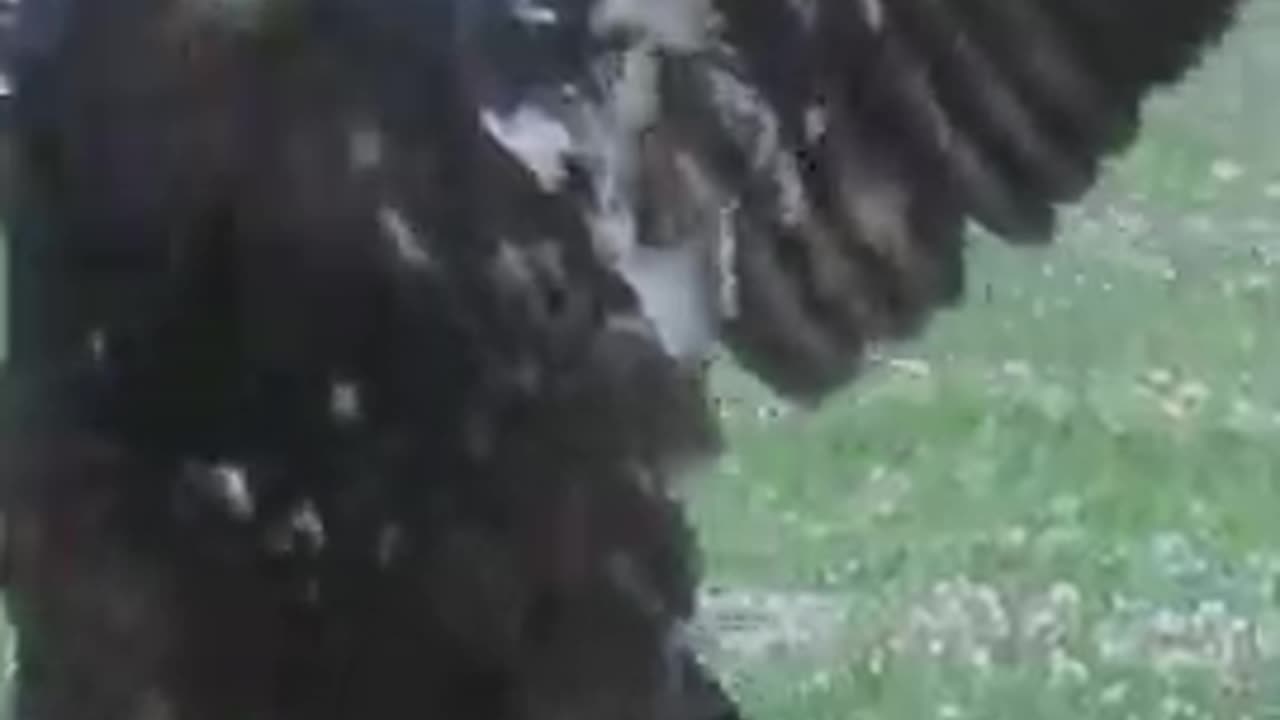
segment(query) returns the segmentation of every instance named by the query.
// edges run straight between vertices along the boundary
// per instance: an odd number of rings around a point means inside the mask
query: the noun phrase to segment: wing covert
[[[797,398],[817,398],[851,377],[868,343],[914,334],[931,310],[962,295],[964,230],[970,220],[1013,242],[1045,242],[1053,236],[1056,209],[1079,198],[1094,183],[1104,159],[1129,145],[1139,127],[1141,102],[1157,87],[1178,80],[1232,23],[1239,1],[973,0],[720,0],[708,6],[704,44],[662,46],[662,32],[650,33],[660,58],[659,109],[636,142],[642,165],[636,194],[700,198],[718,209],[702,230],[721,262],[728,258],[733,301],[717,307],[725,338],[742,361],[776,388]],[[659,204],[658,216],[684,210],[679,202]],[[639,244],[665,242],[642,234]]]

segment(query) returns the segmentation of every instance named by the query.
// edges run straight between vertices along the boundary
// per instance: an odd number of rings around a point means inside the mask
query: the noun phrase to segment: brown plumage
[[[700,570],[676,481],[719,446],[702,379],[709,346],[721,337],[748,368],[791,397],[814,400],[854,376],[867,344],[917,332],[932,309],[961,297],[966,221],[1017,241],[1049,238],[1055,206],[1076,198],[1135,133],[1142,99],[1156,86],[1176,80],[1233,19],[1234,0],[320,0],[23,0],[14,48],[11,350],[0,400],[0,453],[8,596],[21,637],[19,719],[29,720],[456,718],[709,719],[736,715],[685,639]]]

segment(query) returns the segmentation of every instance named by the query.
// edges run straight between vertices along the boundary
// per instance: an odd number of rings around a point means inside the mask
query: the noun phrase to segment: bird
[[[17,637],[18,720],[266,720],[437,717],[537,720],[731,720],[742,715],[690,639],[703,563],[684,506],[685,486],[724,448],[706,386],[721,350],[789,400],[814,406],[856,378],[876,345],[919,335],[933,314],[963,299],[965,243],[974,225],[1015,244],[1051,241],[1060,209],[1078,200],[1139,133],[1145,99],[1183,79],[1236,24],[1242,0],[63,0],[20,0],[2,41],[12,87],[3,116],[10,345],[0,384],[0,571]]]

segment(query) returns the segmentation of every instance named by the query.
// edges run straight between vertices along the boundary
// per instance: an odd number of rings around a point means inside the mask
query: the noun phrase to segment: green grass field
[[[692,490],[712,584],[700,633],[752,717],[764,720],[1167,719],[1263,720],[1280,716],[1280,332],[1280,14],[1258,2],[1253,23],[1191,84],[1151,105],[1145,141],[1121,161],[1088,203],[1067,219],[1061,244],[1046,250],[1013,250],[975,238],[968,303],[939,317],[921,342],[887,348],[863,381],[815,413],[795,413],[729,367],[716,380],[732,451]]]
[[[728,368],[717,380],[732,451],[694,492],[714,589],[705,602],[710,651],[753,716],[767,720],[877,719],[1280,718],[1280,332],[1280,45],[1280,13],[1258,5],[1249,28],[1193,82],[1150,106],[1148,132],[1085,205],[1067,219],[1061,244],[1047,250],[1014,250],[975,238],[968,303],[941,316],[921,342],[889,347],[863,381],[815,413],[794,413],[744,376]]]

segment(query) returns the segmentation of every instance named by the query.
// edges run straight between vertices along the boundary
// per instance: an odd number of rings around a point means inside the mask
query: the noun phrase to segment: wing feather
[[[970,220],[1013,242],[1046,242],[1054,235],[1056,210],[1092,187],[1106,158],[1128,146],[1138,129],[1141,102],[1157,87],[1178,80],[1235,19],[1237,0],[1105,2],[1101,0],[898,0],[887,2],[758,0],[749,4],[724,0],[715,4],[720,22],[698,53],[670,51],[662,120],[678,129],[675,141],[716,179],[722,200],[732,207],[740,313],[724,319],[724,336],[742,361],[778,389],[797,398],[818,398],[854,375],[868,343],[915,334],[933,308],[955,301],[962,294],[964,231]]]

